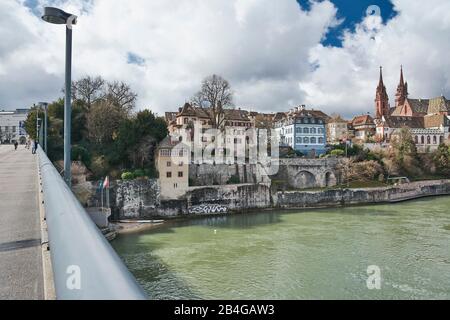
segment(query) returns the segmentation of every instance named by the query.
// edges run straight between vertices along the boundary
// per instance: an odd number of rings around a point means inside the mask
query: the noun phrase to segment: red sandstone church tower
[[[398,86],[396,95],[395,106],[396,107],[404,105],[406,100],[408,96],[408,85],[407,81],[406,83],[404,82],[403,69],[401,65],[401,69],[400,82]]]
[[[382,71],[382,67],[380,67],[380,77],[378,86],[376,92],[376,100],[375,98],[376,106],[376,118],[381,120],[382,116],[387,116],[390,114],[390,110],[388,94],[387,95],[385,84],[384,86]]]

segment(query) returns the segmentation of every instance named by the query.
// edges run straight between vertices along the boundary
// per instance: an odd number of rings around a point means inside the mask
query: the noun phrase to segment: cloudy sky
[[[0,110],[27,107],[38,101],[51,101],[61,96],[64,78],[64,27],[44,23],[40,19],[42,7],[50,5],[60,7],[79,16],[79,23],[74,28],[74,54],[73,67],[74,79],[86,75],[100,75],[109,80],[125,80],[139,95],[138,108],[149,108],[161,114],[165,111],[176,110],[197,91],[203,78],[216,72],[229,80],[235,93],[235,104],[252,110],[279,111],[302,104],[330,113],[340,113],[348,117],[357,114],[372,112],[380,64],[384,67],[385,82],[392,102],[399,77],[399,66],[403,63],[411,97],[450,96],[450,0],[413,1],[409,0],[335,0],[331,1],[283,0],[0,0]]]

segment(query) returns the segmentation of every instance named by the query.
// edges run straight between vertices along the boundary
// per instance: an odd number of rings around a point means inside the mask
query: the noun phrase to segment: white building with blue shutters
[[[307,110],[305,106],[301,106],[293,109],[286,113],[278,114],[275,124],[275,129],[279,136],[281,145],[293,147],[292,148],[296,151],[308,156],[318,156],[326,153],[327,136],[326,123],[329,118],[325,113],[317,110]]]

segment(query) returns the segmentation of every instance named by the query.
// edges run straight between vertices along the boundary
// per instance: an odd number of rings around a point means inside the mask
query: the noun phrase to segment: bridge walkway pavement
[[[44,298],[43,274],[42,267],[40,222],[39,220],[38,189],[37,157],[23,146],[19,146],[17,151],[14,151],[14,146],[6,145],[0,145],[0,300],[40,300]]]

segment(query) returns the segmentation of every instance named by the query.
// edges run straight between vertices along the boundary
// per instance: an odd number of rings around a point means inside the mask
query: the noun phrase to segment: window
[[[318,134],[323,134],[324,133],[324,129],[322,128],[318,128]]]
[[[441,135],[439,141],[440,139],[440,144],[443,144],[444,142],[444,137],[442,136]]]
[[[303,139],[303,143],[308,144],[309,144],[309,139],[310,138],[306,137]]]
[[[165,157],[171,156],[171,151],[167,149],[164,149],[160,151],[160,156]]]
[[[418,136],[415,136],[415,143],[418,144],[419,143],[419,139]]]
[[[167,172],[166,175],[167,178],[172,178],[172,172]]]
[[[424,136],[421,136],[421,143],[422,145],[425,144]]]
[[[12,132],[15,133],[16,133],[16,126],[13,126],[12,128]]]
[[[311,130],[311,134],[316,134],[317,131],[316,128],[312,128]]]
[[[179,172],[178,173],[178,177],[181,178],[183,177],[183,172],[181,171]]]
[[[319,138],[318,141],[319,144],[324,144],[324,138]]]
[[[169,161],[167,163],[167,167],[171,167],[172,163],[173,162]]]
[[[433,136],[433,144],[437,144],[437,137],[435,136]]]
[[[303,131],[304,134],[309,134],[309,128],[304,128]]]
[[[317,141],[315,137],[313,137],[310,139],[310,143],[312,144],[316,144]]]
[[[302,133],[302,129],[300,128],[296,128],[296,132],[297,134],[301,134]]]
[[[429,136],[427,136],[427,144],[431,144],[431,137]]]
[[[189,119],[188,118],[184,118],[184,124],[188,124]]]
[[[180,163],[179,161],[179,165],[181,168],[184,164],[185,163],[181,161]]]
[[[299,137],[296,138],[296,143],[299,144],[303,143],[302,142],[302,139]]]

